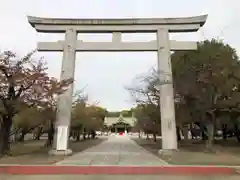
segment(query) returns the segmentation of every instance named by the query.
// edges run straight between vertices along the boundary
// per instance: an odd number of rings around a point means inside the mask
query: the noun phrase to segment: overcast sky
[[[28,15],[45,17],[78,18],[122,18],[161,17],[192,16],[196,15],[209,14],[206,25],[198,33],[184,34],[176,34],[171,36],[172,39],[181,40],[202,40],[206,38],[218,37],[223,39],[235,48],[240,52],[240,38],[238,34],[240,31],[240,12],[239,14],[240,5],[239,0],[166,0],[75,0],[0,0],[1,7],[0,14],[0,45],[1,51],[8,50],[12,50],[21,55],[35,49],[37,41],[55,41],[64,39],[64,35],[48,34],[39,34],[28,24],[26,16]],[[134,103],[129,94],[124,87],[130,86],[136,76],[147,73],[148,71],[156,66],[157,60],[156,53],[143,52],[137,53],[127,53],[123,52],[105,53],[107,52],[97,53],[93,52],[91,53],[77,53],[75,77],[75,89],[80,89],[85,87],[85,91],[89,96],[90,101],[99,101],[100,105],[110,110],[119,110],[132,107]],[[38,53],[39,56],[44,56],[48,63],[50,76],[60,78],[60,69],[62,57],[62,53]],[[79,35],[79,39],[86,41],[111,41],[111,35]],[[129,35],[123,35],[123,40],[142,41],[146,41],[156,39],[153,35],[149,34]]]

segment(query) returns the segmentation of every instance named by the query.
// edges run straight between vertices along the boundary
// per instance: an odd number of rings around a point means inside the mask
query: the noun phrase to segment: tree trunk
[[[86,140],[86,129],[84,127],[83,132],[83,139]]]
[[[180,141],[181,141],[181,133],[180,132],[181,130],[179,126],[176,127],[177,135],[177,140]]]
[[[48,134],[48,139],[46,143],[47,148],[48,147],[53,145],[54,135],[54,125],[51,121],[50,129],[49,127]]]
[[[78,130],[76,136],[76,141],[80,141],[80,132]]]
[[[211,112],[209,116],[210,121],[209,119],[208,123],[207,126],[206,126],[208,138],[206,145],[206,148],[211,151],[212,151],[213,144],[214,140],[216,123],[216,117],[214,113],[215,112]]]
[[[238,131],[237,135],[236,133],[236,138],[239,143],[240,141],[240,132]]]
[[[70,139],[75,137],[74,136],[73,130],[70,130],[68,138]]]
[[[153,136],[153,141],[156,142],[157,141],[156,137],[156,133],[154,131]]]
[[[222,124],[222,136],[223,140],[225,140],[226,142],[227,138],[227,124]]]
[[[12,123],[12,118],[10,117],[3,117],[1,125],[0,134],[0,155],[3,155],[9,152],[10,148],[9,136],[10,134]]]
[[[197,139],[196,130],[195,126],[193,126],[193,123],[190,123],[190,129],[191,139]]]
[[[17,133],[13,134],[13,141],[14,143],[18,141],[19,141],[20,133],[19,132],[15,132]]]
[[[208,136],[206,135],[207,129],[205,126],[206,125],[201,125],[201,136],[203,141],[208,140]]]
[[[40,140],[40,139],[43,134],[43,132],[40,132],[36,134],[35,139],[36,140]]]
[[[188,126],[183,126],[182,130],[184,139],[185,144],[186,143],[188,143],[189,137],[188,139],[189,131]]]
[[[95,139],[96,135],[96,132],[94,131],[91,132],[92,136],[91,135],[92,139]]]
[[[149,140],[149,134],[147,132],[146,136],[147,135],[146,139]]]
[[[238,142],[240,142],[240,132],[239,125],[237,124],[235,124],[235,135]]]
[[[40,138],[43,134],[43,127],[39,127],[37,130],[37,132],[35,134],[34,139],[36,140],[40,140]]]
[[[25,134],[26,135],[28,131],[23,130],[21,133],[19,140],[21,142],[23,142],[25,138]]]
[[[214,125],[211,123],[210,122],[207,126],[207,130],[208,138],[206,142],[206,148],[210,150],[212,149],[214,137]]]

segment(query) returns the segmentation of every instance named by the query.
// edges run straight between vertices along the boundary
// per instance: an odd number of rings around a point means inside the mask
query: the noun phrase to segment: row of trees
[[[65,91],[74,80],[70,79],[59,81],[54,78],[49,77],[47,73],[47,65],[42,58],[37,60],[32,56],[36,53],[34,51],[21,58],[17,57],[14,53],[7,51],[0,55],[0,155],[3,155],[9,152],[10,148],[10,137],[16,135],[18,141],[23,141],[26,134],[32,131],[35,139],[39,139],[43,133],[48,133],[48,139],[46,143],[48,145],[52,145],[54,130],[54,123],[56,119],[56,104],[57,96]],[[102,127],[105,114],[106,114],[106,110],[95,105],[87,105],[87,98],[83,96],[81,92],[74,96],[72,123],[72,130],[77,133],[84,132],[84,134]],[[80,139],[78,135],[76,139]]]
[[[100,130],[104,130],[104,122],[105,116],[108,114],[107,110],[101,107],[94,105],[87,105],[87,101],[82,98],[80,98],[73,106],[72,120],[71,127],[71,136],[75,138],[77,141],[80,140],[80,136],[81,134],[83,135],[83,139],[86,139],[86,135],[91,136],[93,139],[95,136],[95,131]]]
[[[226,139],[230,132],[235,135],[238,141],[240,141],[240,124],[238,118],[240,115],[240,71],[239,57],[237,55],[236,50],[223,42],[214,39],[212,40],[198,43],[198,49],[195,51],[175,51],[171,56],[174,86],[175,92],[175,104],[178,139],[180,140],[180,130],[183,132],[185,141],[187,140],[189,127],[192,129],[197,126],[202,135],[203,140],[207,140],[209,146],[211,146],[217,130],[221,129],[223,138]],[[137,122],[136,126],[148,133],[159,134],[161,129],[160,126],[161,122],[160,118],[159,95],[160,93],[156,87],[158,80],[156,71],[154,71],[150,76],[141,78],[141,82],[145,82],[141,86],[128,88],[131,94],[135,99],[138,104],[134,110],[137,118]]]
[[[35,107],[29,107],[25,109],[22,109],[19,113],[14,116],[13,127],[11,135],[15,135],[16,138],[15,141],[24,141],[24,137],[29,133],[33,133],[33,138],[36,140],[40,140],[40,138],[44,133],[48,133],[48,139],[46,142],[46,146],[51,146],[53,142],[54,130],[54,125],[56,118],[56,102],[52,106],[43,110]],[[95,130],[99,130],[104,128],[104,121],[106,110],[102,108],[95,105],[88,105],[87,100],[78,93],[78,99],[73,102],[72,107],[71,124],[70,137],[74,138],[77,141],[79,141],[82,134],[84,140],[87,137],[95,137]]]

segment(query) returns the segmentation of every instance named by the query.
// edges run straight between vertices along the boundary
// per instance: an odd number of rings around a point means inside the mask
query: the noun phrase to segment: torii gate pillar
[[[57,104],[57,108],[55,128],[56,134],[55,132],[54,139],[53,148],[49,153],[51,154],[68,155],[72,153],[72,149],[68,149],[68,142],[70,129],[72,106],[72,96],[74,87],[74,83],[73,83],[69,85],[69,87],[66,92],[60,95]],[[75,29],[69,28],[70,29],[66,29],[65,36],[65,42],[63,48],[63,58],[62,62],[60,80],[69,79],[74,79],[75,69],[76,49],[77,33]]]
[[[38,42],[38,51],[63,51],[63,57],[61,75],[61,80],[70,78],[74,78],[75,60],[75,55],[77,51],[157,51],[158,55],[158,75],[160,83],[159,85],[161,97],[160,107],[161,115],[162,145],[162,150],[176,150],[177,148],[176,128],[174,102],[174,94],[172,82],[172,73],[170,55],[170,51],[185,50],[193,50],[197,48],[197,42],[185,42],[169,41],[169,33],[174,32],[195,32],[202,26],[203,26],[207,18],[207,14],[202,16],[179,18],[156,18],[134,19],[67,19],[41,18],[28,16],[28,21],[38,32],[53,33],[65,33],[65,40],[56,42]],[[53,154],[69,154],[72,152],[68,148],[68,141],[69,127],[71,118],[73,83],[66,92],[59,96],[59,100],[57,106],[56,132],[55,136]],[[113,33],[113,38],[112,42],[85,42],[77,40],[77,33]],[[151,33],[155,32],[157,36],[157,40],[148,42],[122,42],[121,37],[121,33]]]
[[[169,35],[168,29],[161,28],[163,29],[157,29],[157,42],[158,48],[157,52],[158,62],[158,74],[159,82],[160,100],[161,122],[162,145],[162,149],[165,150],[175,150],[178,148],[177,145],[176,125],[175,118],[174,92],[172,81],[172,71],[170,54]]]

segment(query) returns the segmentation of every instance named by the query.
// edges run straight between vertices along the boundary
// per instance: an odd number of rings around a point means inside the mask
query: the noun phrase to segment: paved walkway
[[[69,165],[115,165],[132,166],[130,165],[137,166],[160,166],[168,163],[158,158],[143,148],[139,146],[132,140],[127,136],[110,136],[109,139],[98,145],[87,149],[86,150],[72,156],[68,157],[62,161],[58,162],[58,165],[62,164]]]

